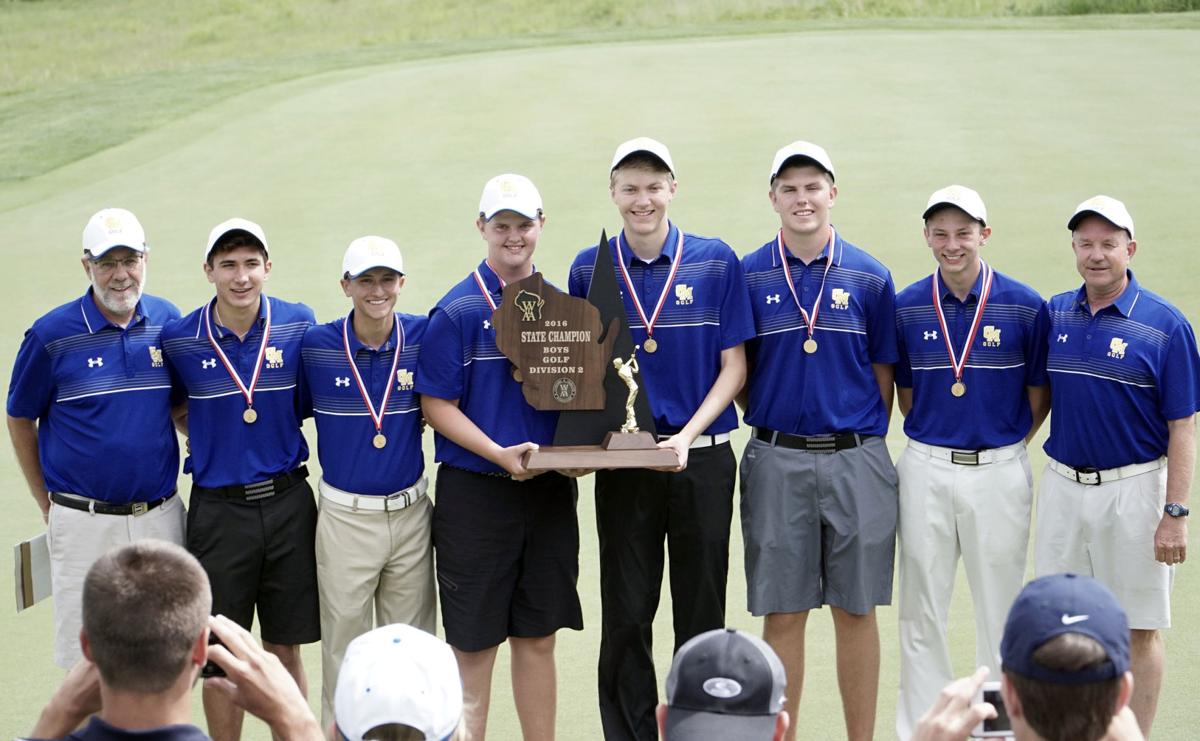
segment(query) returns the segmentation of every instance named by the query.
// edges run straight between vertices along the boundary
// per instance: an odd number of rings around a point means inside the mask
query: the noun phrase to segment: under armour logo
[[[96,357],[94,358],[87,358],[88,368],[99,367],[103,366],[103,357]]]
[[[938,331],[924,331],[923,336],[924,340],[938,340]]]
[[[215,358],[211,358],[206,360],[202,359],[202,368],[205,369],[211,368],[215,368],[217,363]]]
[[[1057,337],[1057,342],[1062,343],[1066,343],[1068,339],[1068,334],[1059,334]]]
[[[490,321],[490,320],[485,319],[483,323],[483,328],[486,329],[484,330],[491,329],[492,325]]]
[[[774,303],[779,303],[781,298],[781,294],[775,293],[777,294],[766,295],[766,302],[768,305]]]
[[[348,387],[350,383],[349,377],[335,377],[335,386],[342,387]]]

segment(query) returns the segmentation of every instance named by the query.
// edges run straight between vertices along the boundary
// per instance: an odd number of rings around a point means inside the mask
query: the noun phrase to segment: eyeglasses
[[[138,268],[142,261],[143,257],[139,255],[124,258],[119,260],[110,258],[90,261],[93,268],[102,273],[110,273],[115,271],[119,266],[124,268],[127,271],[132,271]]]

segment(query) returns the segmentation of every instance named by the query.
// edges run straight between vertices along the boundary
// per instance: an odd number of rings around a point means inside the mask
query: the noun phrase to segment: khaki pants
[[[164,540],[183,546],[186,512],[180,496],[176,495],[162,505],[141,515],[113,515],[95,514],[55,504],[51,504],[48,527],[48,540],[56,630],[54,661],[60,667],[67,670],[82,657],[79,638],[82,621],[82,590],[85,577],[96,560],[110,549],[148,538]]]
[[[377,625],[404,623],[436,634],[436,608],[431,534],[432,502],[422,495],[415,503],[398,511],[356,510],[321,498],[316,537],[317,574],[319,587],[322,646],[322,723],[326,728],[333,719],[333,703],[338,673],[349,642]]]

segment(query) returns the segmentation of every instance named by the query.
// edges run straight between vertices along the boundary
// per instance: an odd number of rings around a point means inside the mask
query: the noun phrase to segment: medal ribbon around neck
[[[265,303],[265,323],[262,337],[255,364],[253,375],[248,387],[241,379],[238,373],[220,346],[213,334],[210,308],[212,304],[205,305],[203,318],[208,339],[212,347],[221,360],[228,374],[235,383],[247,402],[247,409],[252,409],[254,392],[262,372],[266,349],[269,342],[271,326],[271,306],[268,299],[265,295],[260,294],[260,300]]]
[[[986,263],[981,260],[984,272],[984,278],[983,285],[961,358],[956,358],[938,289],[938,277],[940,270],[935,272],[931,278],[932,294],[933,305],[939,322],[954,374],[956,383],[961,383],[962,376],[988,300],[993,280],[993,270]]]
[[[477,267],[473,272],[473,276],[482,294],[493,312],[497,309],[497,305],[485,283]],[[485,262],[496,277],[500,285],[502,293],[507,284],[491,266]]]
[[[399,316],[394,314],[393,344],[395,351],[388,379],[378,412],[374,408],[367,389],[355,362],[350,348],[349,335],[350,316],[343,320],[343,345],[348,363],[363,401],[375,426],[377,435],[381,435],[383,422],[386,409],[395,380],[396,369],[405,341],[403,329]]]
[[[781,264],[789,289],[806,325],[809,339],[813,337],[828,273],[833,261],[833,251],[835,247],[836,233],[830,224],[830,235],[827,247],[827,260],[820,287],[810,315],[801,304],[790,271],[787,260],[787,252],[783,239],[783,233],[782,228],[777,237],[777,244],[780,255]]]
[[[652,338],[654,325],[657,320],[675,279],[682,257],[684,240],[682,230],[677,228],[678,236],[676,252],[669,274],[655,306],[652,317],[648,318],[644,310],[627,269],[621,247],[623,232],[618,233],[616,241],[618,264],[635,308],[644,325],[647,336]]]

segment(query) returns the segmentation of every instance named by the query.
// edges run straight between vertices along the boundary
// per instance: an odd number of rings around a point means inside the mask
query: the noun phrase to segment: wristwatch
[[[1175,518],[1184,517],[1188,516],[1190,511],[1189,508],[1177,502],[1172,502],[1165,505],[1164,512],[1168,515]]]

